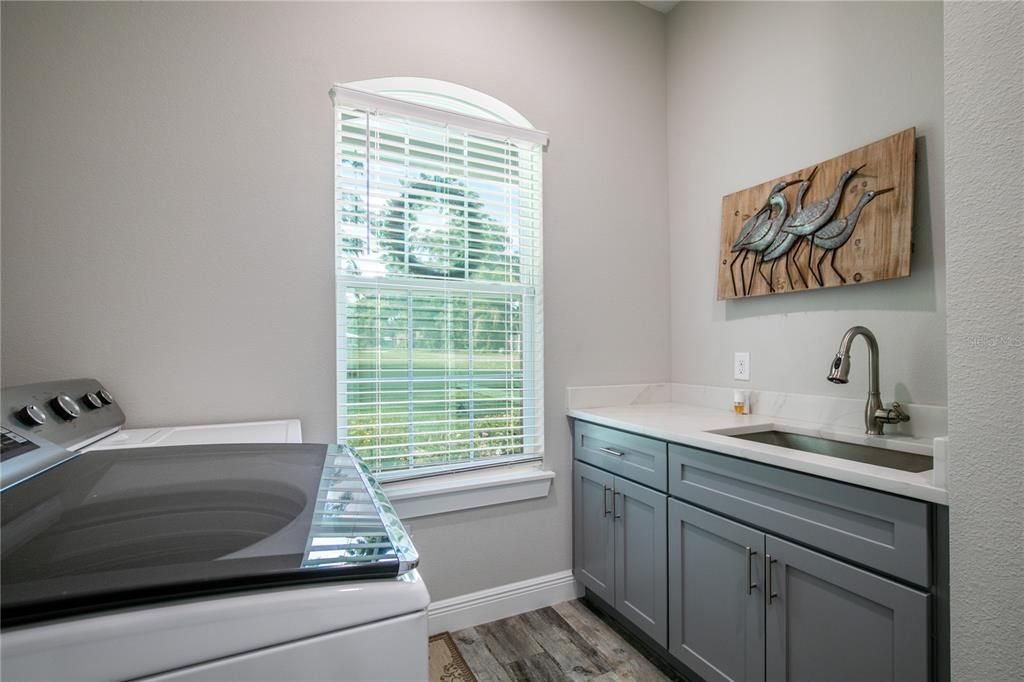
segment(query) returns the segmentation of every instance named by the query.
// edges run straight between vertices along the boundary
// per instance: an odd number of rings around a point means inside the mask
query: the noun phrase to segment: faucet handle
[[[887,424],[892,424],[910,421],[910,416],[904,412],[900,404],[894,401],[888,408],[883,408],[876,410],[875,417],[877,421]]]

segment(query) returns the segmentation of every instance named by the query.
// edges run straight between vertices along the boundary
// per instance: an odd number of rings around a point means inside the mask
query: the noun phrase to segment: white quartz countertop
[[[944,461],[939,465],[938,458],[944,457],[943,447],[934,447],[935,439],[897,435],[867,436],[861,431],[835,426],[826,427],[807,422],[762,415],[737,415],[730,411],[673,402],[662,402],[602,407],[570,408],[567,413],[574,418],[662,440],[705,449],[750,460],[934,503],[947,504],[947,493],[940,477],[945,470]],[[936,466],[930,471],[914,473],[730,437],[713,431],[738,429],[735,433],[763,430],[767,427],[930,456],[936,459]]]

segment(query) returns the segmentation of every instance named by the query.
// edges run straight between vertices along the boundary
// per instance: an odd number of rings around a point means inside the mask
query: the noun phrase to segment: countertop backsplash
[[[572,387],[567,388],[566,408],[570,410],[629,405],[676,403],[711,409],[732,410],[733,393],[737,386],[706,386],[667,382],[659,383]],[[842,429],[863,429],[866,394],[842,398],[830,396],[763,391],[743,388],[751,392],[751,415],[774,418]],[[886,426],[886,433],[917,438],[936,438],[945,436],[947,427],[947,408],[942,406],[908,403],[902,403],[903,408],[911,417],[910,422]],[[893,396],[883,395],[883,400],[889,401]]]

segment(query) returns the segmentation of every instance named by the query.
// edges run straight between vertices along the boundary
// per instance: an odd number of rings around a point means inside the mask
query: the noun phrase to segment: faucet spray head
[[[837,384],[846,384],[849,382],[850,358],[849,353],[839,352],[835,357],[830,368],[827,378],[830,382]]]

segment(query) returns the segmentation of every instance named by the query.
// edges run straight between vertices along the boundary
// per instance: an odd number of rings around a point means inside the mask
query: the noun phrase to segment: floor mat
[[[473,674],[448,632],[430,637],[428,649],[429,653],[429,676],[430,682],[477,682],[477,678]]]

